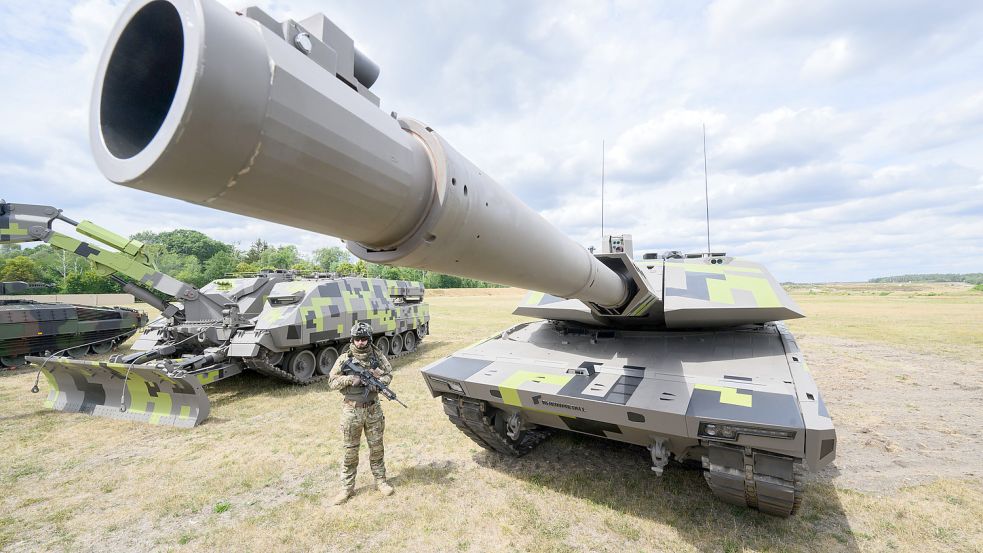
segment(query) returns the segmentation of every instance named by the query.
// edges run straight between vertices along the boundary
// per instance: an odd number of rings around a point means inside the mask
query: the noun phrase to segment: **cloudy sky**
[[[384,109],[425,121],[485,171],[586,247],[600,243],[601,140],[606,144],[605,226],[609,233],[632,233],[637,250],[706,249],[702,125],[707,127],[712,249],[763,262],[783,281],[842,281],[905,273],[983,271],[983,3],[886,1],[534,2],[260,0],[256,3],[278,18],[302,19],[321,10],[344,29],[383,70],[375,88]],[[243,247],[260,236],[276,244],[295,244],[303,251],[339,244],[336,239],[202,208],[110,184],[94,167],[87,140],[88,106],[96,64],[122,3],[108,0],[13,0],[0,4],[0,195],[8,201],[57,205],[75,219],[90,219],[121,233],[189,227]],[[249,4],[222,0],[232,8]]]

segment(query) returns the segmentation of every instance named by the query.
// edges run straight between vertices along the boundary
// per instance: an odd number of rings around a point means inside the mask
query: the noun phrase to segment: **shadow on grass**
[[[13,421],[39,421],[50,420],[51,415],[63,416],[67,414],[71,415],[76,413],[64,413],[51,409],[45,408],[41,408],[33,411],[29,411],[7,416],[0,416],[0,422]]]
[[[0,367],[0,377],[15,376],[31,373],[37,373],[39,369],[38,367],[32,364],[28,364],[20,367],[10,368],[4,367]]]
[[[415,484],[439,484],[445,481],[448,476],[458,470],[457,464],[449,461],[441,462],[440,461],[419,465],[411,466],[400,470],[398,474],[389,478],[389,481],[395,486],[411,486]]]
[[[587,500],[607,507],[622,514],[643,518],[674,527],[681,538],[690,542],[699,550],[739,551],[743,549],[812,551],[833,546],[836,550],[859,551],[856,540],[834,487],[827,477],[807,482],[802,508],[797,515],[784,519],[724,503],[714,496],[704,481],[701,470],[677,464],[668,467],[661,478],[651,473],[648,452],[642,447],[570,433],[559,433],[524,457],[516,459],[485,451],[478,452],[474,458],[477,464],[525,481],[531,492],[541,488]]]

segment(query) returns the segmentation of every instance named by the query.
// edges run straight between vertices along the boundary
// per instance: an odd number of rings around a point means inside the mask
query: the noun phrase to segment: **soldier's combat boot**
[[[385,479],[376,479],[376,486],[378,490],[381,494],[385,496],[389,496],[393,495],[394,491],[393,486],[388,483]]]
[[[350,488],[343,488],[335,497],[333,500],[333,505],[341,505],[347,502],[354,494],[354,490]]]

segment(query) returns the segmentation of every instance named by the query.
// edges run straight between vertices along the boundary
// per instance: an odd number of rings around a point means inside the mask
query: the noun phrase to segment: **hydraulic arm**
[[[176,305],[162,300],[144,288],[125,281],[121,276],[126,276],[149,288],[184,302],[210,302],[219,312],[222,306],[206,296],[201,295],[195,287],[178,280],[155,269],[143,243],[138,240],[126,238],[89,221],[77,222],[63,215],[61,210],[50,206],[8,203],[0,199],[0,243],[44,242],[60,250],[71,252],[87,259],[98,274],[110,277],[122,285],[124,290],[156,308],[167,318],[183,318],[184,310]],[[65,235],[52,229],[52,225],[57,219],[74,226],[79,233],[114,249],[109,249]]]

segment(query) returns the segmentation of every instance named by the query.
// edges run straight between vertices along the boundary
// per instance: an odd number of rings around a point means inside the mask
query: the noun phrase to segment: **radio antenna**
[[[706,145],[706,134],[705,121],[702,126],[703,130],[703,151],[705,175],[705,189],[706,211],[707,243],[707,248],[708,258],[711,254],[710,239],[710,226],[709,205],[708,182],[707,148]]]
[[[602,138],[602,161],[601,184],[601,238],[602,252],[604,247],[604,197],[605,175],[605,142]]]

